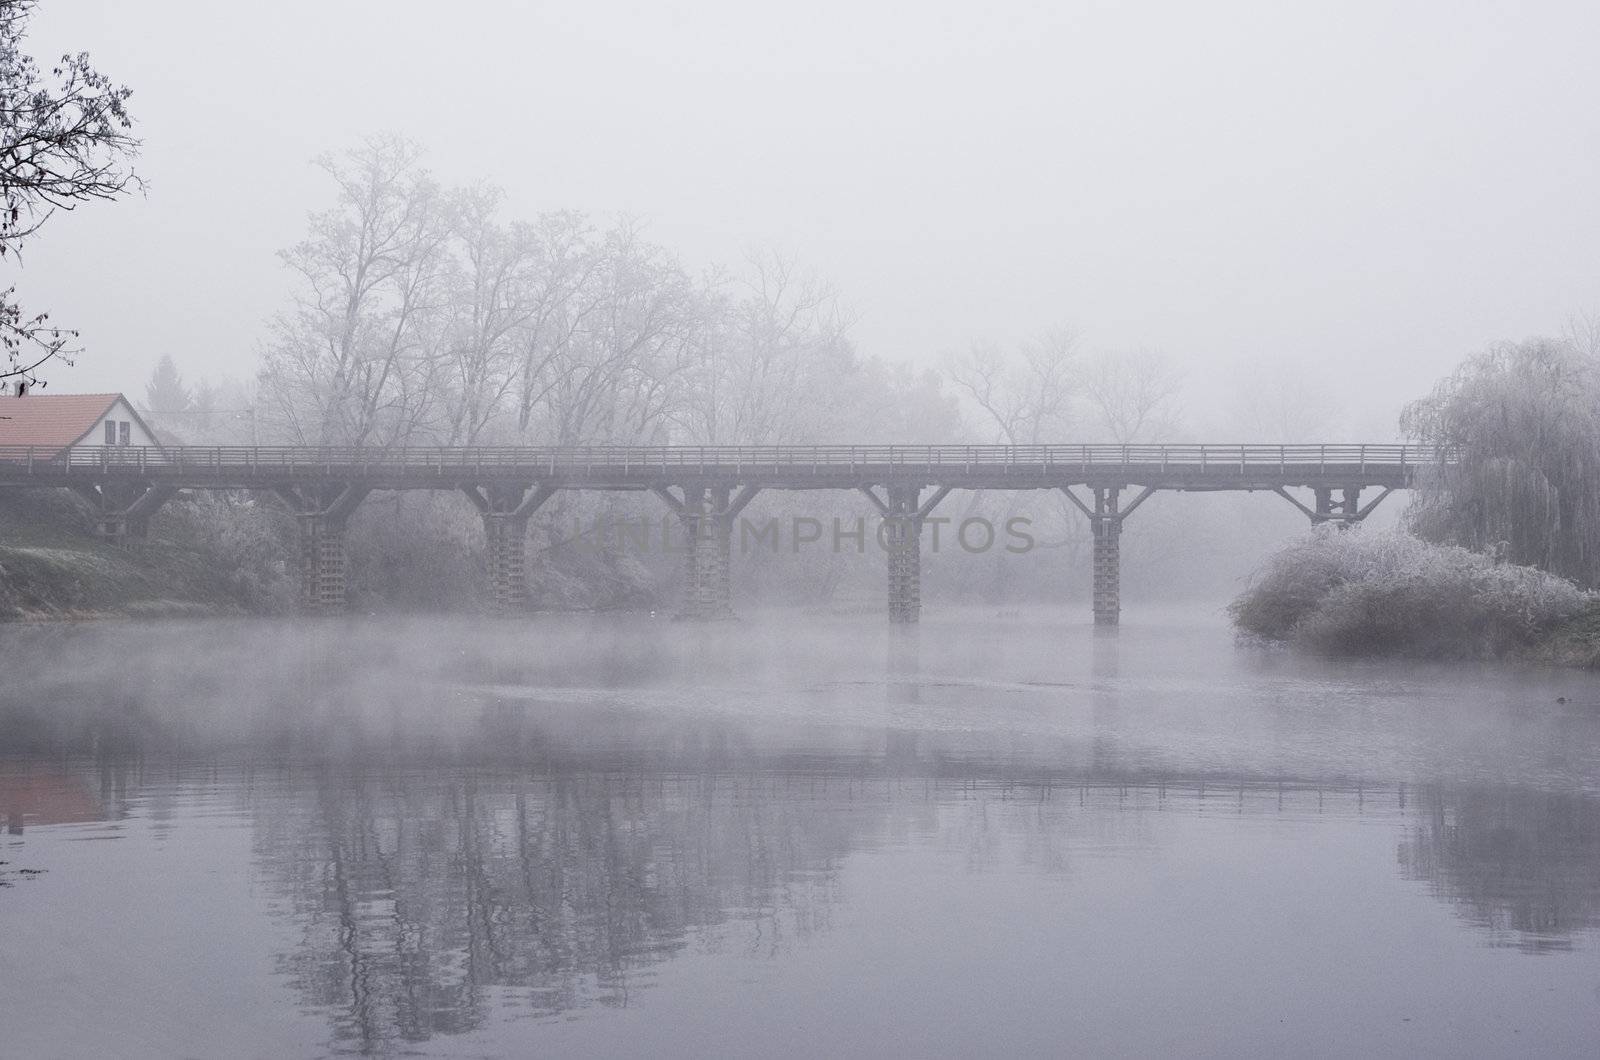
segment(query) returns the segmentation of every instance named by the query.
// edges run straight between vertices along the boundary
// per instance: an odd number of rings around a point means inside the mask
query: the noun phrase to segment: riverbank
[[[1548,665],[1595,670],[1600,670],[1600,604],[1595,604],[1580,614],[1558,624],[1547,632],[1541,640],[1524,653],[1529,660]]]
[[[79,501],[63,492],[20,490],[0,494],[0,621],[36,621],[111,618],[283,615],[296,609],[295,524],[288,514],[248,497],[203,496],[172,501],[153,518],[148,537],[117,546],[97,537]],[[482,548],[476,518],[431,499],[386,499],[357,514],[350,528],[348,574],[351,609],[364,612],[413,611],[470,613],[486,606]],[[529,549],[527,573],[533,609],[556,611],[648,610],[660,606],[655,573],[626,555],[549,547]]]
[[[0,509],[0,620],[18,621],[115,617],[194,617],[271,612],[220,570],[214,557],[188,543],[161,539],[142,541],[137,548],[113,545],[95,536],[68,497],[30,492],[9,493]]]

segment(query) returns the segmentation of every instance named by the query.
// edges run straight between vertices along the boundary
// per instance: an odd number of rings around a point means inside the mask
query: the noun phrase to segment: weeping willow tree
[[[1600,359],[1568,341],[1540,339],[1499,345],[1466,361],[1428,396],[1407,406],[1400,425],[1409,438],[1443,447],[1445,451],[1433,473],[1425,476],[1410,512],[1412,530],[1426,539],[1494,553],[1511,562],[1539,567],[1590,586],[1600,584]]]

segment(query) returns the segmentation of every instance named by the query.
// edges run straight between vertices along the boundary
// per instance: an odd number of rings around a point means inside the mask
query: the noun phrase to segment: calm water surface
[[[1600,1036],[1600,684],[1586,675],[1515,669],[1328,662],[1239,647],[1214,616],[1135,616],[1117,635],[1098,635],[1074,613],[945,612],[903,637],[877,618],[771,613],[705,629],[635,618],[115,624],[0,631],[0,1054],[11,1056],[621,1055],[676,1056],[841,1055],[1593,1056]]]

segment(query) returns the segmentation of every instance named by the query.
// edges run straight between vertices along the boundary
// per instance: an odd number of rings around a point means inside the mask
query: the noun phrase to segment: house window
[[[131,439],[131,426],[130,421],[120,421],[119,426],[119,435],[118,444],[121,446],[129,446]]]
[[[108,446],[115,445],[117,438],[117,426],[115,421],[107,420],[104,424],[104,444]]]

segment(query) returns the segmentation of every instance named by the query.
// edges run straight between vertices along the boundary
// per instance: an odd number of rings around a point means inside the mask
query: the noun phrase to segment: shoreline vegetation
[[[1559,666],[1600,668],[1600,595],[1551,573],[1457,546],[1433,544],[1400,530],[1368,532],[1358,527],[1347,532],[1325,525],[1309,532],[1274,555],[1227,610],[1236,628],[1245,638],[1333,656],[1385,656],[1425,659],[1512,659]]]
[[[1243,636],[1331,655],[1461,659],[1515,658],[1547,665],[1600,669],[1600,590],[1600,531],[1600,361],[1600,320],[1579,317],[1562,337],[1498,343],[1468,359],[1401,414],[1400,427],[1404,437],[1454,455],[1418,478],[1402,532],[1320,527],[1275,554],[1228,609]]]
[[[1522,661],[1543,665],[1600,669],[1600,593],[1585,591],[1563,577],[1457,546],[1432,544],[1403,531],[1340,530],[1326,525],[1302,536],[1270,558],[1226,612],[1243,639],[1333,656]],[[278,512],[209,513],[203,506],[175,505],[160,532],[133,548],[106,543],[91,532],[69,498],[40,493],[13,496],[0,510],[0,623],[132,619],[270,616],[292,613],[294,581],[288,545],[292,527],[276,527]],[[605,611],[660,607],[644,571],[555,569],[536,572],[542,591],[532,611]],[[356,610],[407,610],[407,594],[379,592],[355,601]],[[241,526],[244,532],[218,537],[215,528]]]
[[[25,490],[0,497],[0,622],[35,622],[168,617],[235,617],[286,615],[295,611],[294,528],[292,516],[245,498],[203,496],[171,502],[157,515],[149,536],[133,545],[117,545],[97,537],[73,498],[50,490]],[[470,525],[459,526],[424,503],[407,512],[402,528],[378,516],[352,526],[351,535],[382,546],[360,549],[351,570],[353,611],[474,610],[484,599],[481,549]],[[658,607],[651,573],[623,556],[529,549],[529,583],[537,585],[536,608],[545,611],[599,611]]]

